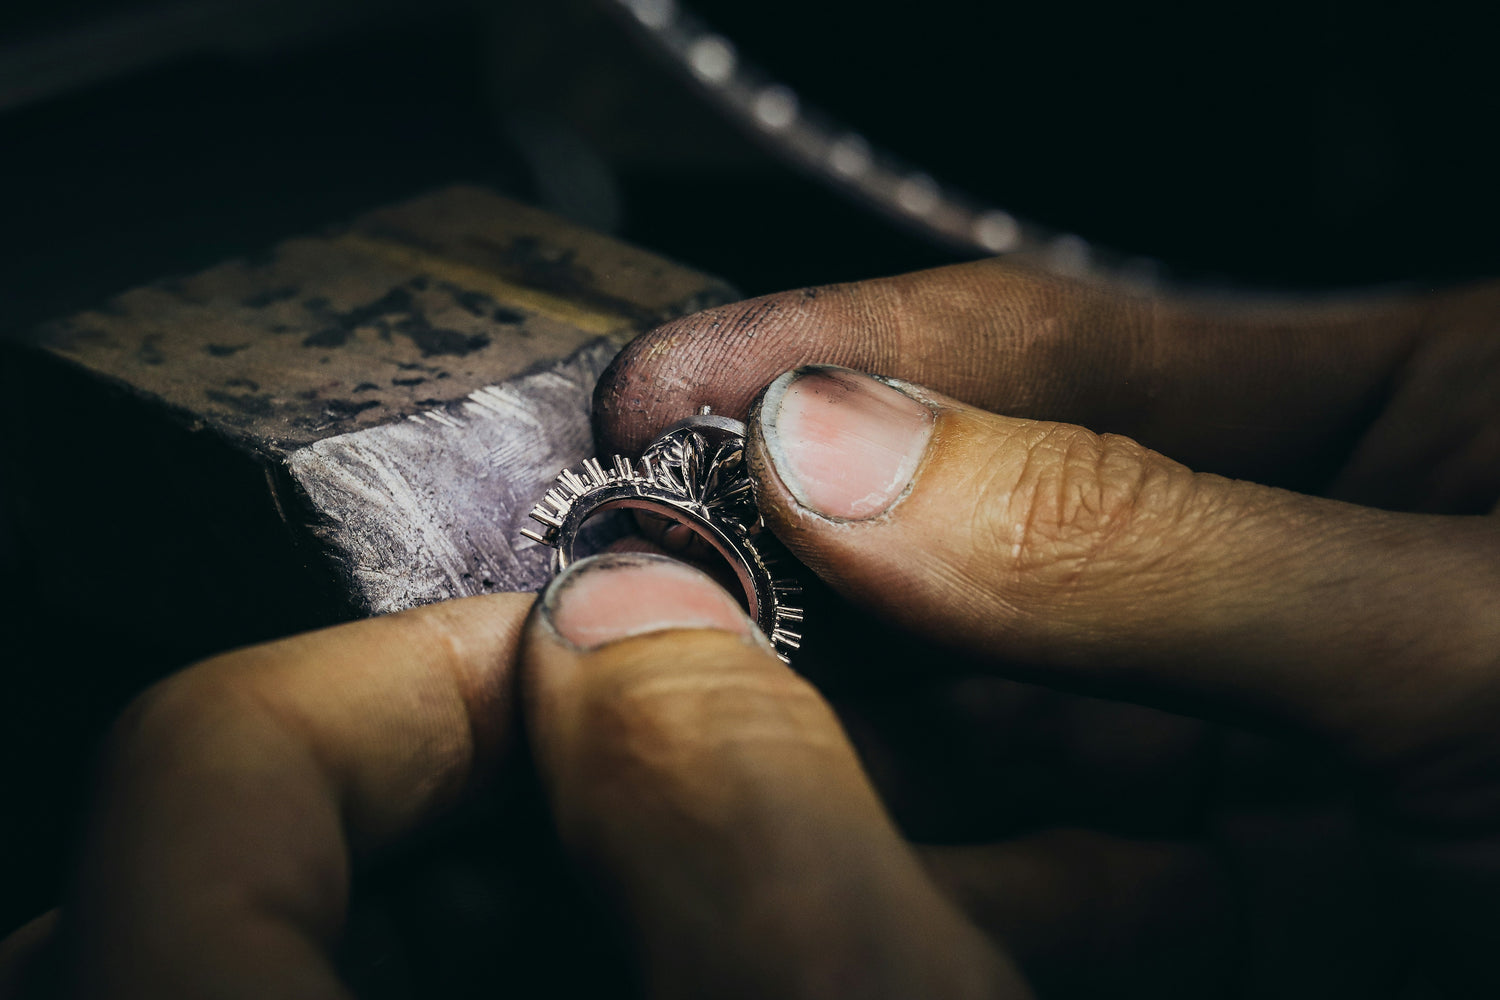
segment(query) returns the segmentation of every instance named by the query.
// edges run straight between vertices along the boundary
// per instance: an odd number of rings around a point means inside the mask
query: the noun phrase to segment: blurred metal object
[[[1098,277],[1138,287],[1155,286],[1163,277],[1164,265],[1154,259],[1116,254],[1079,236],[1020,219],[997,205],[987,204],[940,181],[918,167],[872,145],[866,137],[820,109],[806,105],[793,87],[770,76],[739,52],[732,40],[719,34],[677,0],[606,0],[650,47],[670,63],[732,121],[785,159],[819,177],[824,183],[876,209],[898,223],[953,251],[978,255],[1021,254],[1049,269],[1072,277]]]

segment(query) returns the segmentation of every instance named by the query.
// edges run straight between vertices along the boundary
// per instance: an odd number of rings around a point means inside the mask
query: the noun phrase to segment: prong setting
[[[622,455],[586,459],[577,470],[565,468],[529,514],[541,530],[521,529],[521,536],[553,549],[553,572],[561,572],[573,559],[573,543],[582,524],[602,510],[621,507],[651,510],[688,526],[716,548],[735,571],[745,591],[751,613],[783,662],[801,645],[804,613],[798,602],[802,590],[794,578],[782,572],[780,544],[766,531],[755,505],[744,461],[744,426],[737,421],[712,415],[705,407],[697,415],[667,429],[635,463]]]

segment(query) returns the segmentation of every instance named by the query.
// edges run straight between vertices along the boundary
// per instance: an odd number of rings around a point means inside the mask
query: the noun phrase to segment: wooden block
[[[593,452],[587,415],[594,381],[621,344],[666,319],[734,298],[726,284],[480,189],[459,187],[370,213],[337,232],[286,241],[260,259],[232,261],[195,275],[129,291],[103,307],[43,327],[5,352],[12,491],[32,542],[47,549],[41,586],[60,594],[104,591],[114,624],[132,635],[169,635],[185,656],[310,625],[482,592],[535,589],[545,580],[545,551],[518,536],[527,510],[555,472]]]

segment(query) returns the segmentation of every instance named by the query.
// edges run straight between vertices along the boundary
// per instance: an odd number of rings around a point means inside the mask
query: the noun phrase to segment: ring
[[[671,426],[646,448],[638,464],[616,454],[605,465],[597,458],[586,459],[578,470],[564,469],[529,514],[544,530],[522,529],[521,535],[553,549],[552,572],[558,574],[574,561],[574,545],[583,523],[607,509],[638,509],[660,514],[689,528],[713,546],[735,571],[752,616],[783,662],[790,662],[790,652],[800,647],[804,609],[796,603],[802,590],[789,575],[778,575],[786,557],[756,509],[744,456],[746,428],[740,421],[714,415],[706,405],[697,414]]]

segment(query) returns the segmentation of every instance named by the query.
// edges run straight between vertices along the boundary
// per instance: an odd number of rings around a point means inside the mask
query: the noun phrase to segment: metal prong
[[[726,490],[722,491],[722,497],[726,500],[738,498],[744,496],[752,491],[752,487],[748,480],[737,484]]]
[[[561,520],[555,517],[544,509],[539,506],[531,511],[529,516],[540,523],[555,528],[560,528],[562,524]]]
[[[742,424],[713,414],[711,405],[700,405],[695,416],[680,422],[655,440],[638,460],[611,453],[583,459],[579,464],[561,471],[531,515],[544,529],[522,531],[522,537],[554,549],[554,570],[582,524],[601,510],[620,506],[645,508],[718,540],[743,581],[777,656],[788,663],[790,654],[802,647],[805,609],[800,606],[802,589],[790,565],[780,565],[788,558],[775,544],[763,542],[764,521],[750,502],[754,494],[745,466]]]

